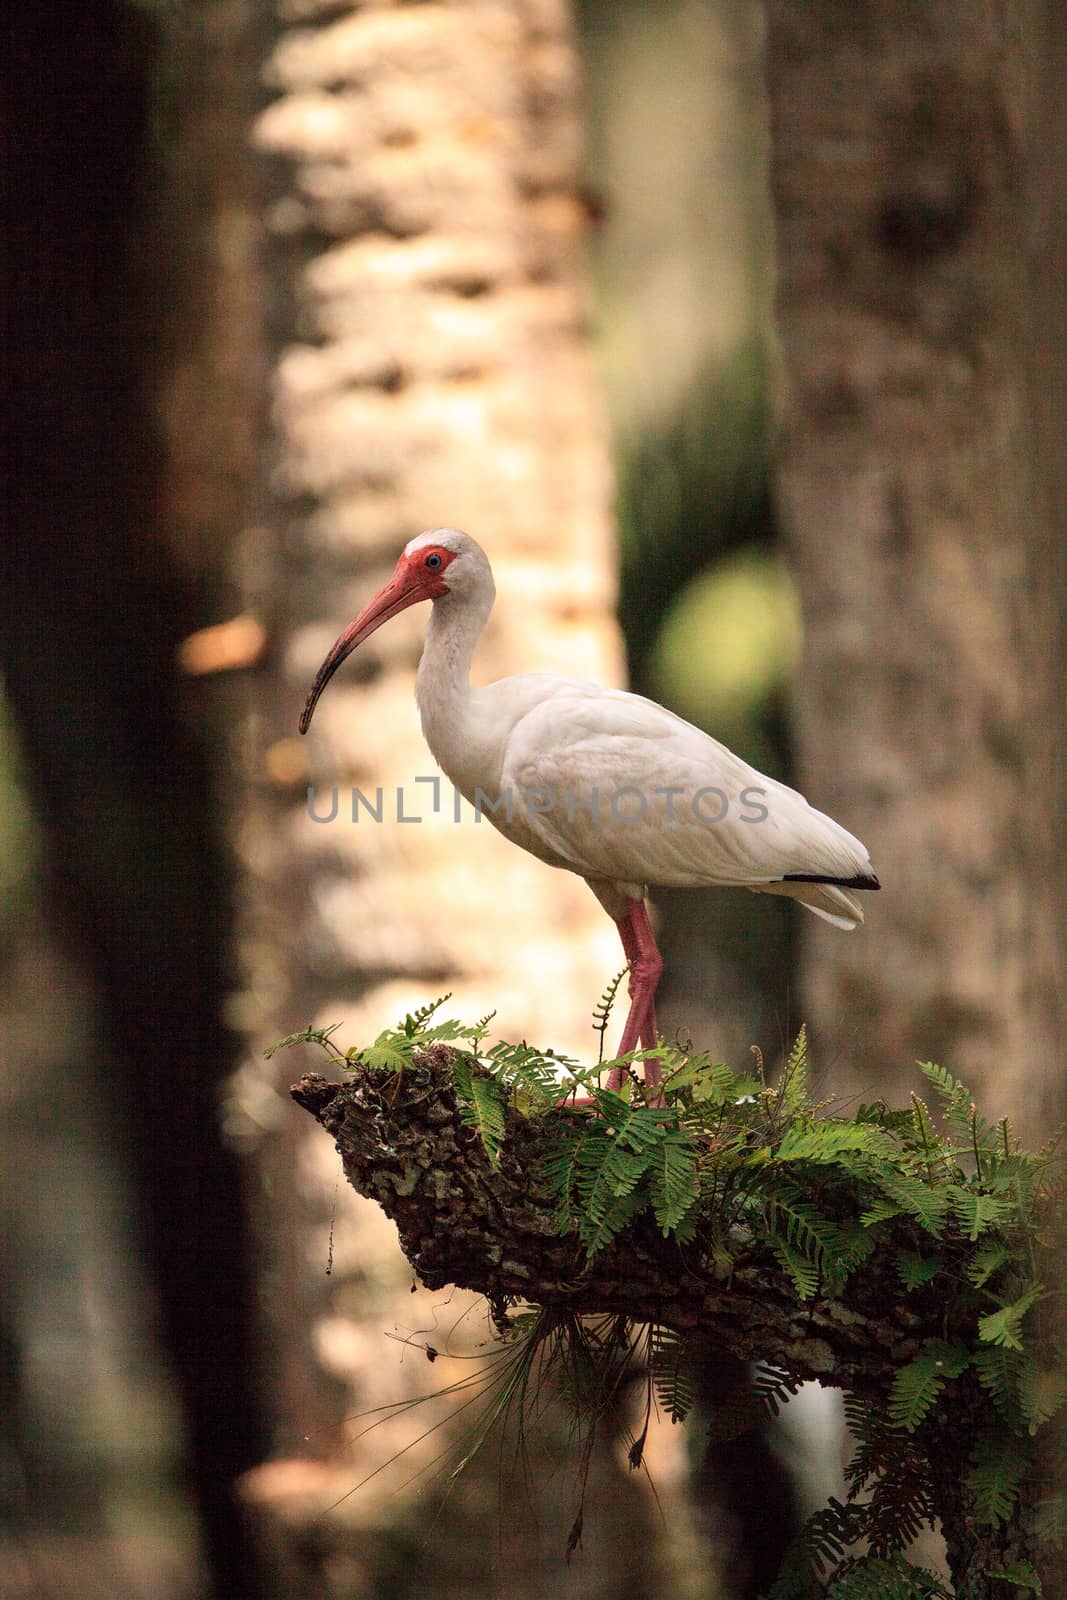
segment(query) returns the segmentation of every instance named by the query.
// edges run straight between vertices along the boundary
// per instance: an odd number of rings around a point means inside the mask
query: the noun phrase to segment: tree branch
[[[902,1303],[899,1280],[888,1268],[872,1267],[849,1285],[847,1299],[822,1298],[800,1303],[787,1274],[767,1245],[735,1236],[736,1260],[727,1270],[701,1251],[663,1238],[650,1215],[641,1216],[589,1264],[576,1240],[553,1232],[552,1204],[538,1193],[537,1173],[556,1118],[583,1116],[574,1109],[531,1120],[509,1109],[500,1167],[493,1171],[477,1133],[463,1121],[456,1103],[448,1049],[437,1045],[417,1055],[417,1066],[400,1076],[363,1067],[352,1082],[340,1084],[306,1074],[290,1092],[336,1140],[348,1181],[360,1193],[377,1201],[398,1227],[402,1249],[422,1281],[432,1289],[455,1283],[499,1302],[510,1296],[585,1313],[613,1312],[711,1338],[736,1356],[779,1363],[798,1375],[861,1392],[885,1392],[897,1367],[914,1357],[931,1329],[930,1310],[915,1296]]]

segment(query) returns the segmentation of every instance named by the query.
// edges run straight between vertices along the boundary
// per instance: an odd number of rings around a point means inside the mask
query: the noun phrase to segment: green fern
[[[425,1025],[451,997],[451,991],[415,1011],[406,1015],[396,1031],[402,1032],[407,1038],[426,1037],[427,1031]]]
[[[903,1549],[934,1516],[930,1463],[936,1423],[960,1395],[975,1418],[974,1453],[963,1484],[977,1522],[994,1528],[1014,1517],[1033,1458],[1033,1438],[1067,1402],[1067,1381],[1035,1308],[1046,1293],[1036,1260],[1059,1211],[1051,1204],[1064,1182],[1055,1145],[1035,1156],[1020,1150],[1006,1121],[991,1125],[978,1115],[965,1086],[937,1065],[921,1065],[938,1107],[936,1119],[917,1094],[906,1109],[875,1102],[850,1119],[826,1115],[807,1090],[807,1039],[801,1031],[775,1088],[758,1077],[665,1041],[656,1047],[663,1091],[646,1090],[634,1070],[643,1052],[627,1056],[628,1079],[621,1094],[599,1088],[599,1069],[526,1044],[489,1039],[490,1014],[472,1027],[440,1016],[444,996],[380,1034],[371,1047],[342,1052],[332,1040],[337,1027],[300,1030],[272,1048],[308,1043],[354,1071],[390,1077],[450,1062],[458,1111],[496,1168],[521,1119],[542,1118],[543,1156],[535,1179],[555,1233],[572,1237],[589,1262],[639,1220],[677,1246],[694,1245],[693,1258],[724,1272],[774,1254],[799,1302],[834,1296],[865,1260],[898,1277],[917,1321],[927,1314],[936,1293],[947,1327],[967,1337],[927,1340],[879,1401],[846,1396],[846,1412],[855,1443],[847,1505],[832,1502],[812,1519],[772,1594],[777,1600],[932,1600],[942,1594],[933,1575],[907,1564]],[[579,1319],[543,1314],[535,1359],[558,1362],[561,1384],[583,1415],[601,1414],[641,1353],[647,1403],[679,1421],[692,1410],[694,1383],[684,1336],[656,1327],[637,1338],[625,1318]],[[772,1412],[799,1383],[788,1371],[759,1367],[751,1395],[723,1408],[717,1424],[738,1431],[757,1415],[753,1397]],[[578,1112],[561,1105],[562,1085],[588,1093],[591,1103]],[[605,1024],[618,982],[602,998],[595,1019]],[[630,1447],[634,1466],[643,1459],[645,1427]],[[1001,1581],[1034,1587],[1005,1567]]]
[[[825,1120],[804,1125],[799,1122],[787,1130],[775,1153],[776,1159],[783,1162],[806,1161],[818,1164],[838,1163],[847,1153],[870,1153],[891,1161],[897,1154],[897,1145],[891,1135],[880,1128],[839,1121]]]
[[[1010,1248],[1005,1238],[998,1236],[984,1242],[974,1254],[965,1269],[967,1278],[977,1288],[983,1287],[992,1277],[996,1275],[1010,1258]]]
[[[962,1225],[971,1241],[975,1241],[992,1227],[1006,1219],[1007,1209],[1005,1202],[995,1195],[965,1189],[953,1184],[948,1192],[951,1209]]]
[[[973,1465],[965,1478],[965,1488],[973,1504],[976,1521],[983,1526],[997,1526],[1008,1521],[1014,1510],[1021,1484],[1029,1465],[1027,1459],[1015,1448],[1010,1440],[994,1436],[983,1436],[976,1446]]]
[[[914,1432],[930,1413],[946,1381],[958,1377],[971,1362],[971,1354],[965,1347],[940,1340],[928,1341],[922,1353],[897,1371],[888,1403],[888,1417],[895,1426]]]
[[[807,1054],[808,1044],[806,1027],[802,1024],[788,1057],[776,1091],[783,1111],[793,1113],[806,1109],[808,1102],[808,1063]]]
[[[382,1070],[390,1073],[401,1074],[413,1065],[413,1050],[409,1043],[404,1042],[403,1037],[391,1032],[380,1034],[373,1045],[362,1051],[353,1059],[355,1064],[377,1070]]]
[[[1020,1560],[1003,1569],[985,1574],[992,1579],[999,1580],[1029,1591],[1039,1596],[1044,1593],[1039,1575],[1031,1563]]]
[[[606,1034],[618,990],[629,969],[623,967],[605,988],[594,1010],[592,1022],[594,1031],[599,1035],[598,1063],[603,1061]]]
[[[676,1332],[654,1324],[650,1333],[650,1371],[657,1403],[662,1411],[675,1423],[684,1422],[691,1410],[695,1399],[695,1380],[689,1346],[686,1340]]]
[[[1018,1351],[1023,1350],[1023,1323],[1028,1311],[1044,1294],[1043,1286],[1035,1285],[1014,1302],[1003,1306],[997,1311],[980,1318],[978,1322],[979,1337],[985,1342]]]
[[[973,1367],[981,1385],[988,1392],[997,1411],[1012,1427],[1020,1425],[1021,1415],[1019,1391],[1022,1368],[1022,1353],[1002,1344],[980,1344],[973,1353]]]
[[[867,1555],[852,1561],[826,1592],[828,1600],[950,1600],[951,1594],[934,1571],[909,1563],[901,1556]]]
[[[652,1209],[665,1238],[676,1231],[698,1199],[695,1152],[688,1136],[681,1129],[662,1129],[658,1140],[650,1153],[649,1172]]]
[[[798,1392],[802,1381],[784,1369],[768,1364],[759,1364],[753,1373],[751,1381],[754,1397],[770,1417],[777,1417],[783,1404]]]
[[[941,1268],[941,1264],[937,1257],[923,1256],[913,1251],[902,1249],[896,1252],[896,1267],[902,1283],[908,1292],[929,1284]]]
[[[878,1194],[878,1199],[898,1207],[900,1212],[912,1216],[926,1232],[936,1238],[941,1238],[948,1209],[948,1198],[943,1184],[932,1183],[922,1176],[904,1171],[897,1166],[878,1160],[871,1160],[865,1170]]]
[[[300,1044],[309,1043],[317,1045],[336,1056],[343,1055],[332,1042],[332,1036],[343,1024],[335,1023],[322,1028],[308,1027],[288,1035],[264,1050],[264,1058],[271,1059],[278,1051]]]
[[[499,1082],[477,1071],[469,1058],[457,1054],[453,1063],[453,1073],[457,1096],[457,1104],[461,1118],[478,1132],[492,1168],[499,1167],[501,1146],[505,1130],[506,1092]]]
[[[1019,1405],[1030,1434],[1034,1434],[1057,1414],[1067,1399],[1067,1373],[1042,1366],[1033,1352],[1027,1352],[1020,1363],[1016,1381]]]

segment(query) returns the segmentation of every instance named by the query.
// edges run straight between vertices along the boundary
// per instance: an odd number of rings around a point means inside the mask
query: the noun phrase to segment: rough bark
[[[383,1324],[435,1315],[428,1294],[411,1300],[409,1272],[383,1219],[342,1189],[314,1131],[293,1110],[261,1047],[313,1018],[372,1033],[447,989],[461,1012],[477,1017],[499,999],[511,1033],[531,1036],[548,1009],[564,1048],[590,1050],[590,1009],[619,964],[614,931],[581,882],[526,858],[486,826],[453,822],[450,790],[436,816],[428,779],[436,772],[420,733],[412,690],[426,614],[413,612],[381,631],[331,686],[307,741],[296,738],[296,719],[313,674],[334,637],[389,574],[405,541],[428,526],[459,525],[484,542],[494,564],[500,599],[474,670],[481,682],[517,670],[554,670],[618,682],[622,660],[615,623],[610,464],[590,363],[582,278],[587,209],[580,192],[576,62],[563,0],[464,0],[450,6],[284,0],[260,73],[270,97],[253,129],[267,172],[265,271],[270,288],[271,434],[265,442],[261,508],[240,541],[236,566],[246,606],[265,621],[274,648],[255,680],[240,753],[249,788],[237,829],[248,891],[242,937],[245,985],[233,1006],[250,1048],[231,1102],[231,1125],[254,1154],[267,1259],[263,1294],[280,1397],[279,1448],[308,1468],[346,1474],[320,1510],[359,1477],[357,1451],[339,1457],[345,1416],[386,1399],[391,1367],[379,1359]],[[380,1529],[400,1517],[378,1479],[359,1503],[365,1523]],[[383,821],[352,820],[352,788],[385,796]],[[324,815],[336,786],[340,813],[328,826],[308,815],[309,785]],[[605,1582],[618,1584],[620,1560],[609,1550]],[[426,1378],[409,1362],[402,1375],[414,1391]]]
[[[539,1194],[533,1175],[551,1137],[550,1123],[509,1114],[500,1171],[491,1171],[477,1137],[457,1112],[448,1060],[437,1064],[429,1051],[416,1072],[394,1075],[364,1072],[349,1086],[306,1075],[291,1093],[335,1138],[350,1185],[378,1202],[398,1228],[402,1247],[421,1280],[431,1288],[454,1282],[492,1298],[519,1296],[538,1304],[623,1314],[684,1331],[712,1332],[733,1355],[786,1362],[804,1377],[870,1390],[886,1386],[896,1366],[918,1354],[924,1321],[910,1302],[902,1305],[896,1284],[869,1273],[849,1308],[832,1300],[799,1304],[787,1274],[766,1246],[741,1251],[731,1272],[723,1273],[699,1252],[666,1245],[650,1218],[640,1219],[588,1268],[577,1240],[553,1232],[551,1202]]]
[[[881,1086],[917,1054],[943,1059],[981,1094],[996,1080],[996,1098],[1035,1136],[1058,1114],[1058,1089],[1043,1064],[1059,1058],[1064,1028],[1063,936],[1055,819],[1062,806],[1062,771],[1054,766],[1064,656],[1062,547],[1035,458],[1033,387],[1064,361],[1031,324],[1033,266],[1050,243],[1049,220],[1031,202],[1048,140],[1039,128],[1039,3],[1003,8],[972,0],[770,1],[769,52],[773,184],[777,213],[780,323],[789,389],[779,495],[804,601],[807,643],[795,701],[804,791],[865,839],[885,886],[861,935],[849,940],[806,926],[806,1007],[836,1088]],[[860,1037],[864,1066],[849,1060]]]
[[[673,1328],[743,1359],[775,1362],[794,1374],[877,1400],[885,1398],[897,1369],[918,1354],[924,1339],[960,1334],[942,1294],[914,1293],[903,1300],[891,1251],[871,1258],[839,1297],[800,1302],[784,1269],[765,1242],[737,1240],[735,1264],[726,1272],[698,1248],[666,1244],[650,1215],[642,1215],[589,1265],[575,1237],[559,1236],[552,1224],[553,1201],[538,1189],[538,1166],[552,1139],[553,1118],[529,1119],[509,1109],[499,1168],[491,1168],[479,1139],[456,1108],[449,1051],[438,1045],[416,1057],[416,1067],[401,1076],[365,1068],[348,1084],[306,1074],[290,1092],[335,1140],[349,1184],[379,1205],[397,1226],[403,1251],[423,1282],[432,1287],[454,1283],[486,1295],[500,1313],[512,1298],[589,1315],[608,1312]],[[1037,1553],[1029,1505],[999,1529],[976,1527],[964,1481],[978,1428],[990,1426],[990,1404],[975,1380],[967,1377],[946,1387],[946,1399],[925,1431],[932,1459],[938,1461],[937,1491],[953,1580],[960,1600],[985,1600],[997,1588],[990,1574],[1016,1561],[1034,1561]],[[555,1117],[585,1115],[561,1108]]]

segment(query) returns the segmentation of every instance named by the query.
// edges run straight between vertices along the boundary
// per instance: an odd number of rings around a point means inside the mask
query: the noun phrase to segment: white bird
[[[853,891],[879,889],[866,848],[839,824],[809,805],[798,792],[758,772],[716,740],[648,699],[627,692],[545,674],[514,676],[477,688],[469,682],[472,659],[496,595],[490,564],[481,547],[465,533],[443,527],[421,534],[406,545],[390,581],[338,638],[316,676],[299,723],[306,734],[319,696],[342,661],[383,623],[418,601],[434,602],[415,688],[423,732],[434,758],[455,787],[508,838],[542,860],[581,875],[618,927],[629,970],[630,1007],[618,1054],[656,1045],[655,996],[663,965],[644,902],[650,887],[726,886],[791,897],[837,927],[850,931],[864,920]],[[659,1063],[649,1058],[645,1068],[648,1083],[660,1081]],[[611,1088],[622,1084],[621,1066],[608,1076]]]

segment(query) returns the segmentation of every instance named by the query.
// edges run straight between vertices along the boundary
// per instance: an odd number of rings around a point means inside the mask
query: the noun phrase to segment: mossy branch
[[[501,1302],[516,1298],[583,1312],[614,1312],[686,1332],[701,1329],[740,1357],[785,1363],[804,1376],[852,1388],[887,1389],[899,1367],[918,1354],[927,1325],[923,1305],[903,1296],[893,1267],[868,1270],[847,1298],[798,1301],[789,1273],[766,1242],[737,1238],[733,1264],[717,1263],[698,1246],[665,1241],[651,1214],[639,1215],[589,1263],[576,1235],[560,1237],[554,1226],[555,1207],[539,1188],[538,1176],[558,1145],[558,1121],[583,1119],[585,1112],[566,1110],[532,1119],[508,1109],[499,1163],[495,1170],[478,1135],[459,1110],[449,1047],[436,1045],[416,1054],[415,1065],[399,1077],[385,1069],[362,1068],[346,1085],[306,1074],[291,1092],[336,1140],[346,1176],[356,1191],[377,1201],[397,1226],[402,1248],[421,1280],[431,1289],[456,1284]]]
[[[738,1357],[844,1389],[858,1447],[850,1503],[813,1518],[810,1543],[778,1583],[780,1600],[827,1594],[866,1561],[878,1593],[900,1599],[939,1592],[936,1579],[907,1565],[903,1535],[937,1516],[945,1530],[957,1600],[986,1600],[1039,1584],[1036,1436],[1067,1390],[1054,1376],[1055,1335],[1039,1322],[1049,1293],[1037,1275],[1041,1206],[1054,1181],[1051,1156],[1020,1153],[1007,1126],[981,1120],[962,1086],[938,1068],[923,1068],[940,1101],[941,1128],[918,1097],[905,1112],[873,1105],[849,1120],[818,1116],[805,1088],[803,1039],[775,1086],[672,1051],[664,1056],[667,1105],[596,1090],[588,1110],[558,1104],[554,1059],[526,1046],[484,1048],[484,1026],[430,1025],[433,1007],[366,1051],[349,1052],[350,1083],[307,1074],[291,1092],[335,1139],[348,1181],[391,1216],[411,1266],[431,1289],[455,1284],[486,1294],[502,1327],[516,1301],[584,1317],[608,1314],[717,1343]],[[857,1533],[872,1553],[853,1557],[846,1547]]]

